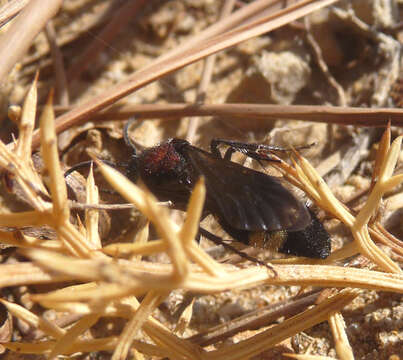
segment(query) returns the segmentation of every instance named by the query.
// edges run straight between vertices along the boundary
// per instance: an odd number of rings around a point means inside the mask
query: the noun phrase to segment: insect
[[[137,152],[135,145],[128,136],[128,131],[133,119],[124,126],[124,140],[134,150],[127,165],[127,176],[134,182],[140,179],[160,201],[171,201],[174,209],[185,210],[193,188],[200,176],[204,176],[206,187],[206,198],[203,212],[204,216],[212,214],[223,228],[233,239],[248,245],[275,250],[282,253],[313,258],[325,258],[330,254],[331,248],[329,235],[315,215],[304,203],[299,200],[274,177],[251,169],[231,161],[232,154],[237,151],[257,160],[271,160],[267,152],[277,148],[271,146],[216,139],[211,142],[210,152],[191,145],[188,141],[175,138],[170,139],[156,146],[144,149],[141,153]],[[229,147],[222,158],[219,150],[221,144]],[[217,238],[202,228],[201,232],[205,237]]]

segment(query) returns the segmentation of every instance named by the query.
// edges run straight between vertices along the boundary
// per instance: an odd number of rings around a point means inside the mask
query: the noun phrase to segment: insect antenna
[[[132,156],[136,156],[137,150],[136,145],[130,138],[128,134],[129,127],[135,122],[135,117],[131,117],[126,123],[123,130],[123,137],[126,144],[129,147],[133,150]],[[64,173],[64,177],[68,176],[68,175],[77,170],[87,168],[94,165],[93,159],[88,161],[84,161],[74,165],[70,168]],[[130,165],[127,162],[117,163],[112,162],[107,160],[99,159],[98,160],[104,163],[115,168],[118,167],[122,167],[126,168]]]
[[[119,162],[117,163],[110,161],[98,158],[97,160],[114,168],[118,168],[120,167],[124,168],[127,174],[135,173],[136,167],[136,161],[137,157],[136,152],[137,152],[137,148],[142,147],[135,144],[130,138],[128,134],[129,127],[135,122],[135,118],[133,116],[125,125],[123,131],[123,137],[126,145],[132,149],[131,160],[128,162]],[[64,174],[65,179],[69,175],[74,171],[82,169],[87,169],[95,164],[93,160],[88,160],[76,164],[69,168]],[[117,193],[116,191],[107,189],[99,189],[101,192],[109,194],[116,195]],[[116,207],[119,211],[122,207],[121,208],[119,203]],[[123,208],[128,204],[122,204]],[[133,174],[131,178],[135,178]],[[80,207],[80,204],[76,205]],[[67,184],[69,187],[71,185]]]
[[[144,146],[135,141],[134,141],[130,138],[128,133],[131,126],[136,122],[136,118],[135,117],[131,117],[126,123],[123,130],[123,134],[124,140],[126,144],[128,147],[132,148],[133,152],[132,156],[135,157],[137,154],[137,150],[144,150]],[[139,125],[138,123],[137,126]]]
[[[136,152],[136,147],[134,143],[131,139],[128,134],[129,127],[135,122],[135,118],[133,117],[134,118],[130,118],[126,123],[123,130],[123,134],[124,140],[127,145],[128,146],[132,148],[133,150],[134,155],[136,155],[137,151]]]
[[[82,169],[89,168],[95,164],[93,160],[90,160],[82,162],[76,164],[71,167],[64,173],[64,177],[66,177],[76,170]],[[125,164],[117,164],[113,162],[107,160],[97,159],[103,163],[115,168],[115,167],[120,166],[128,166]]]
[[[129,147],[133,150],[132,156],[136,156],[137,152],[137,148],[139,145],[136,146],[135,142],[132,141],[128,134],[129,129],[136,120],[132,116],[126,123],[123,130],[123,137],[126,144]],[[88,160],[74,165],[70,168],[64,173],[64,177],[66,177],[76,170],[88,168],[94,165],[94,160]],[[118,167],[122,167],[127,168],[129,164],[125,162],[119,163],[115,163],[107,160],[97,159],[100,161],[105,164],[106,164],[115,168]]]
[[[241,257],[247,260],[258,264],[264,266],[273,272],[276,277],[278,275],[274,268],[272,266],[265,262],[251,256],[239,250],[225,242],[222,238],[217,236],[213,234],[201,227],[199,227],[199,233],[216,244],[216,245],[220,245],[235,253]]]

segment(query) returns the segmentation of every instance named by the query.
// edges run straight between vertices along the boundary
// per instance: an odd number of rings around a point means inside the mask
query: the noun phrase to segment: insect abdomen
[[[221,219],[218,220],[223,229],[236,240],[241,242],[247,245],[295,256],[302,256],[310,258],[318,258],[323,259],[329,256],[331,249],[331,243],[329,234],[313,212],[310,210],[311,218],[311,222],[305,229],[296,231],[283,230],[260,232],[252,232],[244,230],[238,230],[227,224]]]

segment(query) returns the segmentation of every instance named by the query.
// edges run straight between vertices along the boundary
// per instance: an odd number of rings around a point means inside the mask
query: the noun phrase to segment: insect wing
[[[207,192],[206,206],[220,217],[226,220],[233,227],[241,230],[256,231],[301,230],[309,225],[311,218],[306,206],[295,198],[276,178],[254,170],[250,169],[228,160],[218,159],[211,154],[195,147],[189,145],[183,152],[197,172],[204,175],[206,184]]]

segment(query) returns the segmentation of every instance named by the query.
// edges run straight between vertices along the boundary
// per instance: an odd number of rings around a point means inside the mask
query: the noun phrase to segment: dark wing
[[[242,166],[236,163],[222,159],[217,159],[211,154],[195,147],[189,145],[181,151],[186,158],[190,161],[197,173],[204,174],[207,192],[207,206],[209,211],[213,210],[215,214],[223,219],[236,229],[254,231],[302,230],[310,224],[311,217],[305,205],[294,197],[292,193],[281,185],[280,181],[274,177],[265,174]]]

